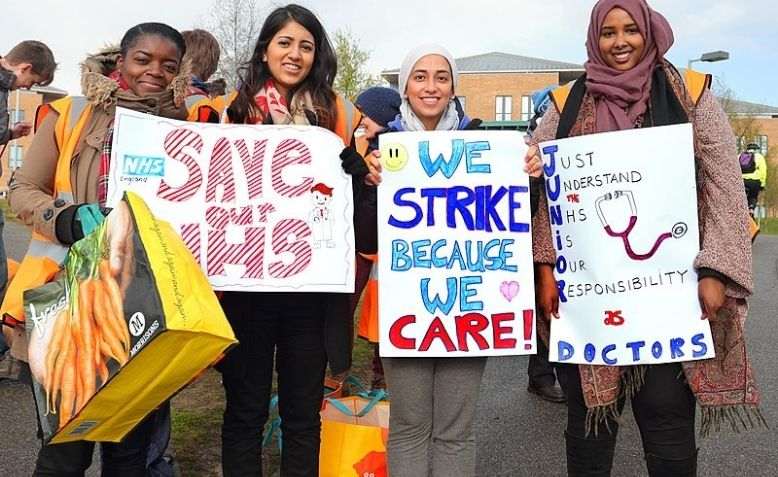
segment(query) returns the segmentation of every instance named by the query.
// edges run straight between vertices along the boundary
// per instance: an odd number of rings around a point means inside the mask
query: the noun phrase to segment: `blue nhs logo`
[[[124,155],[122,172],[123,170],[123,175],[130,176],[157,177],[164,177],[164,171],[165,159],[162,157],[154,157],[130,155]]]

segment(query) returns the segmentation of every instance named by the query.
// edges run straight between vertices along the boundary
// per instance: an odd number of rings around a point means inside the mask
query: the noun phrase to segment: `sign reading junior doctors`
[[[453,132],[398,133],[384,134],[379,138],[384,179],[378,189],[378,264],[380,349],[382,356],[451,357],[533,354],[535,350],[534,288],[530,223],[529,180],[523,169],[526,146],[518,132],[457,131]]]
[[[699,251],[699,234],[691,124],[581,136],[541,144],[553,240],[557,255],[555,270],[560,299],[559,319],[551,320],[551,361],[605,365],[631,365],[695,360],[714,357],[714,349],[708,321],[702,320],[697,291],[698,281],[693,262]]]

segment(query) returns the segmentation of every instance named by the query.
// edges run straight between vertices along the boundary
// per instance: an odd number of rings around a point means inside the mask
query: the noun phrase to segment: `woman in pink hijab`
[[[641,434],[649,476],[696,476],[695,410],[699,403],[702,436],[729,425],[736,430],[765,424],[758,407],[759,397],[746,352],[743,330],[748,307],[745,300],[752,292],[751,252],[745,196],[736,156],[735,139],[724,111],[708,88],[691,88],[664,56],[674,41],[672,30],[666,19],[643,0],[600,0],[593,8],[588,32],[586,72],[570,89],[566,101],[555,95],[555,109],[550,107],[535,135],[528,156],[538,156],[538,142],[610,131],[688,123],[693,123],[701,251],[693,262],[698,275],[698,293],[704,317],[710,321],[717,356],[710,360],[655,365],[618,367],[561,365],[558,374],[568,397],[568,419],[566,431],[567,466],[569,476],[610,476],[620,413],[629,398]],[[535,221],[536,248],[553,263],[554,253],[548,222],[548,207],[542,202]],[[556,283],[549,266],[538,278],[540,310],[553,310],[545,315],[556,316]]]

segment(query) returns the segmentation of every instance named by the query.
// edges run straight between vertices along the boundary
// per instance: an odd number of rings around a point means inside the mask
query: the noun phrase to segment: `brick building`
[[[755,143],[760,146],[762,154],[767,156],[771,149],[773,149],[770,159],[774,162],[778,162],[778,129],[778,107],[759,104],[729,99],[722,99],[723,105],[730,116],[736,118],[749,118],[753,119],[753,124],[751,128],[756,131],[755,137],[738,137],[738,146],[741,151],[748,143]]]
[[[10,93],[8,101],[9,120],[11,125],[17,122],[23,121],[34,122],[36,109],[39,105],[53,101],[67,95],[66,91],[55,88],[50,87],[34,87],[29,90],[16,90]],[[0,164],[2,164],[2,177],[0,177],[0,198],[6,198],[8,189],[7,185],[11,172],[21,166],[25,152],[32,140],[32,134],[26,137],[10,141],[0,157]]]
[[[574,64],[497,52],[455,59],[460,75],[456,93],[469,116],[482,119],[487,125],[498,127],[501,123],[507,123],[512,126],[525,127],[532,114],[531,93],[548,86],[564,84],[575,79],[584,73],[583,66]],[[382,71],[382,76],[393,88],[398,88],[399,69]]]

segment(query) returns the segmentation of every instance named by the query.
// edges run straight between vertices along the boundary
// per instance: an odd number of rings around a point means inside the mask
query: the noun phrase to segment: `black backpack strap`
[[[577,79],[571,88],[571,90],[560,113],[560,119],[556,135],[556,139],[561,139],[569,137],[570,132],[575,124],[586,90],[585,84],[586,80],[586,75],[584,74]]]

